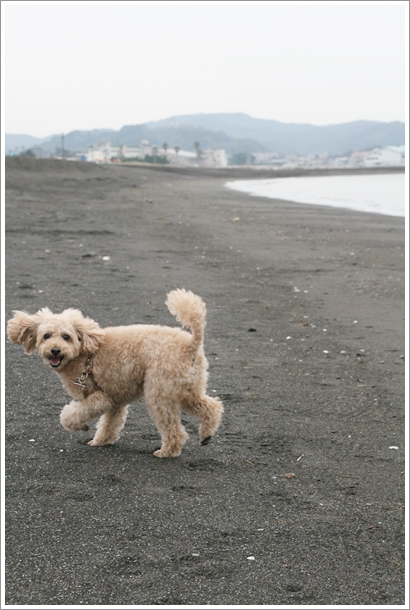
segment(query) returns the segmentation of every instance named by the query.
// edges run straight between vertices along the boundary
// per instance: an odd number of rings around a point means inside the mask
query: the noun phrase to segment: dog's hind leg
[[[188,438],[188,434],[181,422],[181,412],[179,406],[164,398],[155,400],[155,404],[145,397],[149,413],[154,421],[157,428],[161,436],[161,448],[155,451],[153,455],[159,458],[165,458],[178,457],[184,444]]]
[[[93,439],[87,443],[88,445],[93,446],[109,445],[115,443],[118,439],[127,417],[128,411],[128,405],[117,407],[111,409],[102,415],[97,424],[96,433]]]
[[[153,455],[159,458],[165,458],[178,457],[181,453],[182,448],[188,438],[187,432],[181,422],[179,408],[176,412],[173,405],[165,404],[159,405],[157,404],[154,409],[148,409],[151,415],[161,436],[161,448],[155,451]]]
[[[223,406],[221,401],[217,398],[213,398],[206,395],[197,398],[191,397],[185,400],[182,405],[183,411],[194,414],[201,422],[199,430],[201,444],[204,445],[208,443],[219,427],[223,411]]]
[[[157,428],[161,436],[162,443],[160,449],[154,452],[154,455],[159,458],[166,458],[177,457],[180,455],[182,448],[188,437],[187,433],[181,422],[181,408],[171,384],[166,388],[160,386],[156,377],[147,375],[145,379],[144,388],[144,398],[150,415],[154,421]]]

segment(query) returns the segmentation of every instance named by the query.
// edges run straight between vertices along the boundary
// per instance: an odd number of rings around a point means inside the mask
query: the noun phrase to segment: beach
[[[18,310],[77,308],[103,326],[140,323],[178,325],[165,307],[167,292],[183,287],[200,295],[208,305],[205,350],[209,363],[209,395],[220,396],[226,409],[220,429],[207,447],[199,444],[196,419],[182,415],[190,437],[178,459],[160,460],[151,455],[159,445],[159,436],[143,403],[133,404],[119,442],[109,447],[88,447],[89,433],[68,433],[59,423],[59,412],[69,400],[58,379],[35,355],[27,357],[22,348],[6,342],[6,555],[5,602],[11,605],[53,606],[176,605],[397,605],[405,603],[404,471],[405,361],[405,218],[251,196],[225,187],[228,181],[273,178],[273,171],[241,169],[212,170],[130,165],[108,165],[6,157],[6,321]],[[319,171],[288,170],[274,176],[322,175]]]

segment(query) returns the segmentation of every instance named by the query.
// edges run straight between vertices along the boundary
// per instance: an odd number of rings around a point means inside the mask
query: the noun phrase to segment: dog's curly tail
[[[191,347],[194,354],[203,342],[204,330],[206,323],[206,306],[200,297],[189,291],[182,289],[178,289],[169,293],[167,296],[166,304],[171,314],[175,316],[178,321],[184,326],[189,328],[192,332],[193,341]]]

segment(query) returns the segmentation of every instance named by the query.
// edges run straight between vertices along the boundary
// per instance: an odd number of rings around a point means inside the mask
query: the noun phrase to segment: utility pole
[[[61,155],[63,159],[65,157],[64,142],[64,133],[61,134],[62,148],[62,155]]]

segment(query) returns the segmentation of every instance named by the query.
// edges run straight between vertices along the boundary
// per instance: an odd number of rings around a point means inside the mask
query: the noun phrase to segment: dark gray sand
[[[45,305],[57,312],[74,306],[103,325],[154,323],[177,325],[163,303],[169,290],[182,286],[203,296],[208,308],[205,348],[210,364],[209,393],[222,398],[226,411],[219,432],[208,446],[200,447],[194,418],[182,416],[190,435],[180,458],[160,461],[151,454],[159,445],[159,436],[142,403],[133,405],[121,438],[113,447],[92,448],[84,444],[90,433],[70,434],[59,425],[59,412],[68,399],[55,374],[35,355],[28,358],[20,347],[6,343],[6,491],[6,603],[16,605],[257,605],[404,604],[404,262],[404,219],[253,197],[224,188],[227,179],[270,176],[265,172],[106,166],[13,158],[6,163],[6,318],[17,308],[33,313]]]

